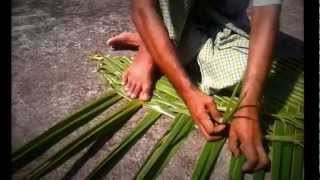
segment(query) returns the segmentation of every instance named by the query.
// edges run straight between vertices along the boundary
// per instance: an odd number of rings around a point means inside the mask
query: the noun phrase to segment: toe
[[[141,85],[140,84],[136,84],[131,95],[131,98],[135,98],[138,97],[139,94],[141,90]]]
[[[120,41],[120,42],[125,40],[125,39],[128,34],[127,32],[123,32],[115,36],[110,38],[110,39],[107,40],[107,44],[108,46],[112,46],[119,41]]]
[[[150,99],[150,95],[146,93],[143,93],[140,98],[140,99],[144,101],[148,101]]]
[[[111,38],[107,40],[107,43],[106,41],[107,46],[111,46],[112,42],[114,39],[114,37]]]
[[[128,81],[128,71],[125,71],[122,76],[122,82],[125,87]]]
[[[151,97],[150,92],[151,94],[151,87],[149,86],[146,86],[142,87],[142,90],[139,96],[139,100],[140,99],[144,101],[146,101],[150,99]]]
[[[133,85],[134,84],[130,81],[128,81],[126,85],[124,87],[125,93],[126,91],[127,96],[130,96],[130,92],[131,88]]]
[[[134,93],[134,91],[136,87],[136,83],[131,83],[131,85],[128,91],[129,97],[131,98],[135,98]]]
[[[126,48],[135,50],[139,46],[138,42],[138,38],[139,39],[136,33],[128,32],[123,32],[107,40],[106,44],[116,50],[118,49],[122,49],[122,48],[126,49]]]

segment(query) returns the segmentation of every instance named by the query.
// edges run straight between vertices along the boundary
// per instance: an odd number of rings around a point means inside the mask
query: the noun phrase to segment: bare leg
[[[114,37],[109,39],[107,42],[108,45],[114,48],[123,47],[131,47],[139,50],[134,57],[132,65],[126,70],[123,74],[122,80],[124,85],[124,89],[127,95],[131,98],[138,98],[145,101],[150,99],[152,95],[152,91],[154,87],[154,83],[158,74],[157,71],[156,65],[154,64],[151,56],[145,47],[142,40],[140,38],[139,34],[137,33],[124,32]]]

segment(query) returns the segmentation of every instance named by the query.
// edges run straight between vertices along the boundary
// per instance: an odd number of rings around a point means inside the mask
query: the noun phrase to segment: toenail
[[[141,98],[143,99],[141,100],[148,100],[149,98],[150,97],[146,94],[143,94]]]

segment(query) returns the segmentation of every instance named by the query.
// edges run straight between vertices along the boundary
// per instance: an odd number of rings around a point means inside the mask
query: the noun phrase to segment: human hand
[[[201,132],[208,141],[214,141],[223,138],[226,126],[225,124],[221,124],[219,121],[221,120],[221,116],[219,112],[217,110],[216,105],[212,98],[204,93],[197,89],[194,89],[186,95],[183,98],[191,114],[192,118],[194,122],[199,128]]]
[[[234,114],[234,119],[231,123],[229,134],[229,148],[233,155],[237,156],[241,153],[246,157],[246,161],[242,168],[243,172],[251,172],[255,170],[259,170],[265,168],[269,164],[269,160],[265,151],[263,147],[262,140],[262,136],[259,124],[258,117],[258,111],[256,107],[240,106],[239,110]]]

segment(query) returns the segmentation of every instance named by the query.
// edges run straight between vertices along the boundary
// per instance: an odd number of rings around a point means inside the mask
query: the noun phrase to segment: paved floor
[[[105,46],[106,39],[122,31],[134,31],[133,26],[128,15],[128,0],[93,0],[89,1],[83,0],[57,0],[53,1],[39,0],[13,0],[12,19],[12,145],[13,151],[53,125],[61,118],[87,101],[93,99],[104,92],[108,88],[101,79],[96,72],[96,65],[92,62],[87,61],[87,55],[93,52],[101,51],[106,53],[132,55],[130,51],[113,52]],[[145,159],[152,146],[162,135],[170,123],[170,119],[162,118],[133,148],[108,175],[105,179],[130,179]],[[286,41],[280,48],[287,49],[284,54],[295,57],[302,56],[303,26],[303,0],[288,0],[284,2],[281,18],[281,30],[292,37],[283,36],[281,40],[292,40],[293,44]],[[159,179],[189,179],[192,168],[204,141],[197,132],[192,132],[187,141],[168,165]],[[79,155],[48,175],[43,179],[55,179],[66,178],[83,179],[102,158],[108,152],[117,145],[120,141],[134,126],[144,111],[140,111],[137,116],[131,119],[115,136],[102,146],[101,150],[83,166],[80,170],[67,173]],[[226,150],[224,156],[219,159],[219,165],[213,175],[217,179],[224,179],[226,175],[227,164],[223,163],[230,157]],[[43,158],[55,152],[60,147],[73,139],[87,128],[82,128],[79,132],[71,134],[65,142],[56,146],[49,152]],[[21,179],[27,170],[39,163],[38,161],[15,175],[15,179]]]

